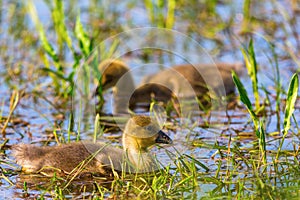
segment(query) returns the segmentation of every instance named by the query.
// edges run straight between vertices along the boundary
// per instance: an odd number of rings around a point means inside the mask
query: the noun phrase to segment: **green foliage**
[[[100,116],[101,115],[97,114],[95,119],[94,128],[94,136],[93,141],[96,142],[98,137],[101,137],[103,134],[103,127],[100,126]]]
[[[28,2],[28,12],[30,16],[33,21],[35,26],[39,33],[39,37],[43,48],[51,60],[47,59],[45,63],[46,67],[41,69],[45,72],[49,73],[49,74],[53,81],[55,89],[58,95],[61,95],[67,98],[71,94],[73,93],[73,77],[78,67],[80,61],[82,57],[79,53],[75,51],[71,37],[68,32],[67,27],[65,22],[64,5],[63,1],[59,0],[55,0],[54,2],[47,2],[48,7],[50,8],[54,26],[57,38],[57,42],[58,48],[60,52],[59,54],[55,51],[53,46],[48,40],[43,27],[39,19],[34,3],[31,1]],[[80,20],[79,14],[78,13],[74,34],[78,40],[80,49],[85,58],[87,58],[91,52],[92,48],[92,41],[84,30]],[[74,62],[72,66],[72,70],[66,75],[66,67],[61,64],[64,63],[63,56],[65,43],[69,49],[72,53]],[[55,69],[53,69],[49,66],[51,61],[54,63]]]
[[[244,86],[241,82],[239,78],[235,72],[233,70],[232,75],[232,77],[235,84],[237,88],[240,95],[240,99],[245,105],[251,117],[255,127],[255,130],[258,130],[259,120],[253,109],[252,105],[248,96],[247,91],[246,91]]]
[[[249,30],[249,25],[251,18],[250,19],[251,15],[250,10],[251,4],[251,0],[246,0],[244,1],[243,10],[243,14],[244,16],[242,26],[242,32],[248,32]]]
[[[61,71],[62,69],[62,67],[59,61],[59,60],[58,56],[54,49],[50,43],[47,39],[44,29],[40,21],[34,4],[32,1],[33,0],[29,0],[28,3],[28,12],[31,18],[34,23],[39,34],[40,40],[41,40],[41,44],[47,54],[53,59],[54,63],[59,70]]]
[[[256,110],[259,110],[260,106],[260,99],[258,91],[257,71],[257,66],[254,49],[253,42],[252,38],[249,43],[248,48],[241,49],[248,72],[252,82],[252,86],[253,92],[255,99],[255,104]]]
[[[285,111],[284,122],[284,128],[283,133],[285,136],[290,128],[290,121],[295,109],[295,104],[297,99],[299,86],[299,82],[298,75],[295,73],[292,77],[290,82],[288,91],[287,96]]]
[[[55,0],[53,3],[54,5],[51,12],[55,30],[56,30],[58,41],[57,43],[60,45],[60,49],[64,48],[63,47],[63,44],[66,43],[70,50],[74,51],[73,49],[71,37],[69,36],[65,22],[64,5],[62,0]]]
[[[92,48],[92,42],[88,36],[88,35],[84,30],[82,23],[81,23],[79,14],[78,14],[75,27],[75,35],[79,42],[79,46],[85,57],[88,57],[90,55]]]
[[[263,160],[263,163],[266,164],[266,149],[265,132],[264,130],[262,121],[260,121],[254,111],[251,103],[246,90],[244,86],[237,75],[233,70],[232,73],[232,77],[235,84],[238,90],[240,96],[240,100],[243,102],[247,109],[251,117],[255,127],[255,133],[258,139],[259,143],[259,147],[261,156]]]
[[[260,121],[259,130],[256,130],[256,135],[259,139],[259,145],[260,151],[262,155],[262,159],[264,164],[266,165],[267,163],[266,146],[267,145],[266,142],[266,136],[264,128],[264,124],[262,120]]]
[[[290,121],[295,109],[295,104],[297,99],[299,86],[299,81],[297,73],[295,73],[292,77],[290,82],[288,91],[287,96],[285,111],[284,121],[283,124],[284,124],[283,135],[276,157],[276,160],[278,160],[279,156],[280,152],[281,154],[281,149],[284,142],[285,138],[288,133],[288,131],[290,128],[291,123]]]
[[[175,14],[176,0],[168,0],[168,9],[167,13],[166,22],[165,28],[167,28],[172,29],[174,25],[175,19]]]
[[[176,0],[170,0],[166,1],[162,0],[144,0],[144,4],[148,12],[149,17],[152,24],[158,26],[156,27],[172,29],[174,25],[175,20],[175,16]],[[166,15],[165,17],[165,10],[167,10]]]

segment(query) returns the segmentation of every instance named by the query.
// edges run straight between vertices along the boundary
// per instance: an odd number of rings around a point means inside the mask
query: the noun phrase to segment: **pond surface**
[[[144,27],[161,27],[162,20],[158,16],[166,17],[167,7],[156,7],[155,15],[149,11],[143,3],[129,0],[119,3],[108,1],[99,2],[95,1],[64,1],[65,22],[77,52],[81,50],[73,32],[78,12],[85,30],[103,52],[109,52],[115,41],[121,41],[113,52],[131,68],[136,86],[147,75],[159,72],[163,68],[185,63],[205,63],[222,62],[231,63],[244,62],[241,51],[242,45],[247,45],[252,35],[258,67],[258,80],[261,103],[266,105],[263,117],[267,144],[266,148],[268,164],[266,168],[271,178],[269,184],[281,192],[299,191],[299,175],[295,175],[299,167],[296,153],[299,149],[299,101],[297,102],[291,128],[283,144],[284,157],[280,166],[281,172],[276,171],[272,165],[281,140],[283,124],[286,93],[291,76],[299,70],[300,45],[299,38],[299,5],[288,1],[268,2],[263,1],[251,3],[251,18],[247,19],[247,12],[244,7],[245,1],[230,1],[218,2],[212,11],[208,4],[196,2],[178,2],[175,13],[174,31],[166,29],[133,29]],[[90,113],[83,121],[80,115],[83,108],[79,108],[74,95],[75,108],[71,106],[72,99],[57,95],[53,75],[41,69],[46,67],[55,68],[55,64],[50,57],[44,54],[39,35],[31,16],[26,8],[27,4],[21,1],[5,1],[1,3],[0,82],[0,130],[4,127],[5,122],[11,111],[10,99],[14,90],[20,92],[20,101],[14,111],[2,138],[1,153],[1,177],[0,196],[4,197],[25,198],[24,181],[28,184],[30,198],[43,194],[45,198],[51,198],[55,192],[50,189],[48,178],[22,174],[16,170],[20,167],[15,164],[9,146],[19,143],[31,143],[37,145],[57,145],[57,141],[74,141],[78,138],[85,140],[92,140],[94,136],[94,113]],[[175,156],[188,155],[203,164],[211,170],[207,172],[201,167],[198,172],[205,177],[217,177],[229,186],[220,189],[218,195],[222,197],[236,197],[240,179],[248,190],[245,194],[259,195],[255,188],[258,181],[254,170],[245,160],[253,160],[258,156],[257,139],[250,116],[242,103],[238,102],[237,106],[230,110],[195,111],[189,118],[169,118],[164,128],[174,141],[174,145],[163,148],[153,147],[153,151],[164,165],[170,165],[172,169],[170,173],[176,174],[176,166],[173,162]],[[34,1],[40,22],[43,26],[47,37],[62,61],[66,74],[70,74],[74,63],[73,55],[66,44],[59,46],[59,38],[54,30],[50,7],[51,3]],[[110,117],[113,112],[112,94],[109,90],[104,96],[106,101],[103,110],[103,118],[110,119],[101,121],[105,128],[102,136],[96,139],[120,146],[121,131],[112,122]],[[94,179],[74,180],[65,196],[67,198],[76,198],[90,197],[94,187]],[[218,184],[198,178],[196,183],[202,186],[194,191],[186,190],[182,195],[187,198],[192,195],[197,198],[211,196],[216,189]],[[276,62],[274,52],[277,58],[281,83],[280,112],[276,114]],[[252,90],[252,84],[245,68],[241,79],[249,95],[251,102],[255,102]],[[113,180],[97,180],[106,190],[103,197],[110,197],[113,193],[110,189]],[[69,130],[71,113],[75,114],[75,124],[73,130]],[[90,60],[81,58],[80,63],[81,68]],[[52,180],[54,184],[64,184],[66,180]],[[81,83],[79,66],[75,79]],[[124,125],[124,116],[114,116],[121,120],[121,129]],[[283,171],[291,168],[288,162],[295,163],[294,170]],[[235,173],[228,179],[227,174],[231,171]],[[155,33],[163,37],[150,37]],[[67,86],[61,85],[61,90],[69,87],[67,82]],[[90,85],[91,91],[96,85]],[[273,53],[270,44],[274,45]],[[145,112],[142,108],[139,112]]]

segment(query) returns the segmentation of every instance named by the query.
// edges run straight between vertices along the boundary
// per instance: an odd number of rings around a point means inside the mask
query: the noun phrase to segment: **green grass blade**
[[[57,72],[57,74],[63,73],[63,68],[59,59],[58,55],[48,40],[46,36],[45,31],[40,21],[34,4],[32,0],[29,0],[27,4],[27,8],[29,15],[31,18],[39,34],[39,37],[41,42],[41,46],[42,46],[45,52],[52,60],[56,68]],[[55,91],[59,94],[61,93],[62,88],[65,89],[66,87],[64,84],[64,82],[60,82],[57,78],[57,76],[54,76],[53,73],[49,75],[52,78],[54,87],[55,87]],[[45,56],[45,65],[49,67],[49,63],[47,58]]]
[[[174,24],[175,18],[174,20],[175,16],[174,17],[176,2],[175,0],[168,0],[168,9],[166,21],[166,28],[171,29],[172,29]]]
[[[289,129],[290,129],[290,121],[294,111],[298,93],[299,83],[298,76],[296,72],[292,77],[290,82],[288,91],[287,96],[285,111],[284,123],[283,136],[278,149],[276,157],[276,161],[278,161],[279,155],[281,151],[284,141]]]
[[[251,0],[246,0],[244,1],[243,10],[243,21],[242,25],[241,32],[245,33],[249,31],[250,27],[249,28],[249,24],[251,17],[250,9],[251,7]]]
[[[55,28],[57,33],[57,37],[59,38],[59,42],[62,47],[63,44],[61,43],[65,42],[70,49],[73,50],[71,37],[69,36],[66,25],[65,24],[65,17],[64,10],[63,1],[59,0],[55,0],[54,3],[54,7],[52,10],[52,16]]]
[[[80,16],[78,14],[76,21],[75,31],[75,35],[79,41],[79,45],[81,50],[83,53],[85,57],[89,56],[89,55],[91,51],[91,41],[88,35],[84,30],[83,26],[80,20]]]
[[[290,83],[289,86],[287,97],[287,100],[285,110],[284,124],[284,128],[283,132],[285,136],[290,128],[290,120],[295,109],[295,103],[297,99],[299,84],[298,75],[295,73],[292,78]]]
[[[241,49],[249,75],[251,79],[253,92],[255,99],[255,104],[256,110],[259,110],[260,106],[260,99],[258,91],[257,71],[257,64],[255,56],[254,48],[252,39],[251,39],[248,46],[248,49]]]
[[[96,143],[97,139],[97,137],[102,135],[103,133],[103,132],[100,125],[100,116],[101,115],[97,114],[95,119],[94,126],[94,135],[93,142]]]
[[[53,47],[51,45],[47,39],[44,29],[40,21],[39,20],[38,15],[34,4],[31,0],[29,1],[28,2],[28,7],[27,5],[28,11],[28,12],[37,29],[39,33],[40,41],[41,39],[42,46],[48,55],[53,59],[54,63],[58,69],[60,69],[62,68],[59,61],[59,58]]]
[[[190,156],[186,154],[182,154],[192,160],[194,162],[196,162],[194,163],[201,167],[207,172],[211,170],[205,165],[196,159],[191,156]]]
[[[154,7],[153,3],[154,5],[153,1],[149,0],[144,0],[144,4],[148,12],[149,18],[151,23],[154,23],[155,19]]]
[[[254,50],[253,41],[251,38],[249,45],[248,50],[249,48],[249,54],[250,58],[251,66],[248,67],[251,68],[251,76],[253,92],[254,93],[256,109],[259,110],[260,104],[260,100],[258,90],[257,70],[257,65],[255,53]]]
[[[258,127],[259,121],[254,111],[246,90],[245,89],[244,85],[241,82],[239,78],[235,72],[233,70],[232,72],[232,77],[235,84],[238,90],[240,97],[241,100],[246,107],[248,111],[249,112],[255,126],[255,129],[258,130]]]
[[[264,126],[262,121],[260,121],[260,127],[258,131],[259,137],[259,146],[263,162],[266,166],[267,163],[266,150],[266,146],[265,133]]]
[[[53,70],[49,68],[41,68],[41,70],[50,73],[48,74],[53,74],[54,75],[58,78],[65,81],[69,81],[69,79],[63,76],[65,75],[59,71]]]

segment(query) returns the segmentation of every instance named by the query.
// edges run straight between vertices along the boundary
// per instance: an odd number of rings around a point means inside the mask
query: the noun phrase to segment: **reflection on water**
[[[69,180],[57,178],[57,179],[47,177],[40,175],[20,174],[16,179],[16,191],[14,194],[15,197],[26,197],[26,192],[24,189],[24,182],[28,183],[27,184],[27,188],[31,191],[37,190],[38,191],[44,191],[43,196],[46,198],[50,198],[54,195],[50,193],[56,193],[55,186],[65,187],[65,192],[66,198],[70,198],[74,195],[79,197],[88,197],[93,195],[93,191],[97,190],[97,184],[103,187],[110,188],[112,181],[112,179],[100,177],[94,177],[94,178],[89,175],[82,176],[71,181],[69,178]],[[37,195],[39,196],[39,193],[30,193],[28,197],[33,198]]]

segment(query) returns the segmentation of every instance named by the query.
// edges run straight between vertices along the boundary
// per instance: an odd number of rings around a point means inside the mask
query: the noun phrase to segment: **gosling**
[[[145,77],[142,82],[140,87],[136,89],[134,83],[129,67],[121,61],[108,59],[99,64],[98,68],[102,72],[101,83],[102,89],[106,90],[113,87],[115,106],[115,113],[126,112],[126,107],[132,109],[138,102],[150,103],[152,99],[166,103],[171,100],[177,97],[188,98],[194,98],[196,95],[200,99],[206,96],[207,92],[211,91],[220,96],[226,96],[234,93],[235,87],[231,75],[231,71],[233,70],[240,74],[242,73],[243,65],[239,63],[233,64],[226,63],[208,64],[201,64],[194,66],[189,64],[185,64],[172,67],[151,75]]]
[[[75,142],[53,147],[40,147],[27,144],[19,144],[13,146],[13,154],[16,159],[17,164],[22,165],[22,171],[26,173],[41,173],[46,175],[53,174],[54,170],[60,174],[76,174],[84,172],[90,172],[105,175],[112,175],[113,171],[119,172],[124,171],[130,173],[141,173],[157,171],[159,166],[154,158],[147,149],[156,143],[171,144],[172,140],[162,131],[161,132],[159,124],[147,116],[132,116],[126,124],[122,139],[123,145],[123,150],[105,143],[81,142]]]

